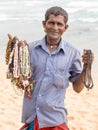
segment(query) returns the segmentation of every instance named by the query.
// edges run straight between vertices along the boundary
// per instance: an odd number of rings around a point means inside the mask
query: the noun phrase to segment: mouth
[[[58,36],[59,34],[60,33],[56,32],[51,31],[50,34],[54,36]]]

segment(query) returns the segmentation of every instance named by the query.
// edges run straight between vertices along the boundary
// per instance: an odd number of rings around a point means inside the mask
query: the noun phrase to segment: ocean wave
[[[76,0],[75,2],[75,0],[71,2],[68,4],[68,7],[72,7],[77,8],[77,7],[80,8],[98,8],[98,1],[94,1],[94,0],[93,1],[89,1],[89,2],[85,0],[86,1],[82,1],[78,0],[79,1]]]
[[[56,0],[52,0],[48,1],[44,0],[20,0],[15,0],[11,1],[9,0],[2,0],[4,1],[0,1],[0,21],[6,21],[10,20],[17,21],[23,21],[36,20],[40,21],[43,20],[44,16],[44,14],[47,8],[51,6],[57,5],[61,6],[67,10],[69,14],[70,21],[76,21],[76,20],[92,22],[98,21],[98,1],[94,0],[93,1],[87,0],[83,1],[77,0],[72,1],[70,0],[60,0],[62,1]],[[67,4],[64,4],[65,3]]]

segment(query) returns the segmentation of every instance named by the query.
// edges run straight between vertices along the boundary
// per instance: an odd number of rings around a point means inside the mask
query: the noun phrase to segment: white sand
[[[68,117],[69,123],[68,123],[71,130],[97,130],[98,128],[98,86],[98,81],[97,79],[93,81],[95,85],[93,89],[89,91],[88,92],[86,88],[80,93],[78,94],[74,92],[71,86],[68,88],[67,94],[65,102],[68,109]],[[1,98],[0,105],[0,130],[18,130],[21,126],[21,120],[22,104],[23,96],[18,96],[15,92],[9,80],[7,79],[6,78],[6,66],[2,63],[0,63],[0,71],[1,69],[0,76],[0,100]]]

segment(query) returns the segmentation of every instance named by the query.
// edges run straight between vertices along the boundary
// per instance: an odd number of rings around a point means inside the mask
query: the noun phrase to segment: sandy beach
[[[74,92],[71,86],[68,88],[65,104],[67,106],[68,112],[68,124],[70,129],[73,130],[97,130],[98,128],[98,90],[98,80],[96,79],[94,79],[94,88],[91,90],[87,91],[86,87],[81,93],[78,94]],[[23,95],[21,96],[19,96],[13,88],[11,84],[9,79],[6,79],[6,73],[7,67],[4,63],[0,63],[0,70],[2,70],[0,73],[0,100],[1,98],[0,105],[0,130],[18,130],[21,126],[22,125],[21,120],[22,105]]]
[[[97,60],[98,52],[97,53],[98,46],[97,39],[98,29],[92,31],[90,27],[97,26],[97,23],[93,24],[89,24],[85,25],[85,23],[73,23],[69,25],[69,30],[65,33],[63,37],[65,39],[73,44],[75,43],[75,45],[81,51],[81,55],[84,48],[91,49],[92,49],[95,55],[95,60],[93,66],[93,70],[92,75],[93,73],[94,86],[92,90],[87,91],[86,87],[82,92],[78,94],[74,92],[71,86],[68,88],[66,97],[65,102],[65,104],[68,110],[68,123],[70,130],[98,130],[98,86],[98,58]],[[4,23],[0,24],[0,25],[2,32],[0,35],[1,39],[0,40],[3,46],[0,52],[1,59],[0,60],[0,98],[1,99],[0,104],[0,130],[18,130],[21,126],[22,125],[21,120],[22,109],[23,93],[21,97],[18,95],[12,86],[10,82],[10,80],[6,79],[6,73],[7,67],[4,62],[4,60],[6,44],[8,40],[7,34],[8,32],[15,36],[17,36],[21,39],[25,39],[28,42],[34,41],[34,40],[42,38],[44,34],[43,28],[39,22],[33,23],[14,23],[10,22],[8,23]],[[4,31],[3,27],[5,27]]]

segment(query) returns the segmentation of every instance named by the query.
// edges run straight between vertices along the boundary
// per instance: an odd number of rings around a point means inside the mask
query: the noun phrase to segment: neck
[[[46,35],[46,45],[52,47],[56,47],[54,46],[58,47],[61,40],[61,39],[57,41],[53,41],[48,39]]]

